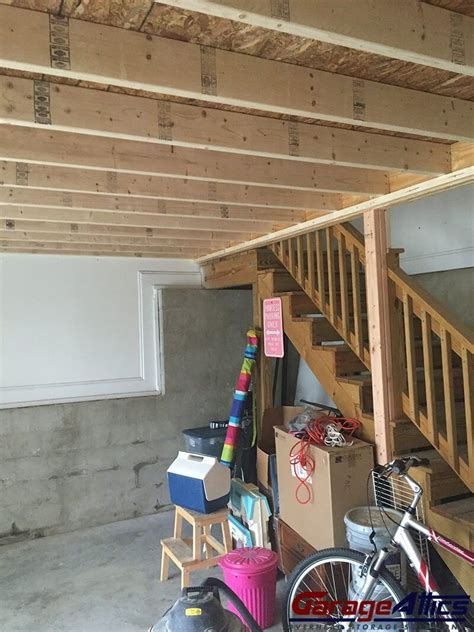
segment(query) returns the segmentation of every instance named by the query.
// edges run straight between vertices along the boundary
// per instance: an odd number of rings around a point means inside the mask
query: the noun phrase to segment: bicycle
[[[410,505],[395,513],[398,518],[396,530],[392,533],[390,546],[377,549],[373,539],[374,551],[368,555],[352,550],[341,548],[326,549],[316,553],[299,563],[288,579],[282,619],[284,632],[327,630],[337,632],[349,630],[405,630],[411,632],[416,630],[447,629],[460,632],[473,629],[469,623],[466,628],[466,617],[469,607],[469,597],[461,596],[453,603],[446,603],[447,595],[441,595],[437,584],[413,539],[409,529],[416,531],[443,548],[460,557],[472,566],[474,562],[474,554],[415,519],[417,506],[424,492],[418,482],[408,475],[410,468],[427,465],[429,461],[412,456],[395,459],[386,465],[376,467],[377,474],[387,481],[394,475],[405,481],[413,495]],[[402,586],[386,567],[387,558],[397,551],[403,551],[426,593],[406,593]]]

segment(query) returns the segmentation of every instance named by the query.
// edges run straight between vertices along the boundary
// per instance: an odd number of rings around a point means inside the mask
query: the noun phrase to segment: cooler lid
[[[255,574],[260,574],[276,567],[278,563],[278,557],[276,553],[270,550],[260,547],[244,547],[232,551],[227,554],[220,560],[219,565],[223,568],[239,572]]]

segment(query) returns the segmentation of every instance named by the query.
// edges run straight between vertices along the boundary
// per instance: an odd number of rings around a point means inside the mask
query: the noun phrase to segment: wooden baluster
[[[361,309],[360,277],[359,273],[360,269],[359,260],[359,252],[357,247],[353,244],[350,251],[351,261],[352,292],[354,327],[355,345],[359,358],[363,358],[364,351],[363,336]]]
[[[338,260],[339,258],[340,296],[341,310],[342,328],[344,336],[348,341],[350,337],[349,307],[348,304],[348,289],[347,276],[346,253],[346,243],[344,235],[341,234],[339,241]]]
[[[427,417],[429,425],[430,440],[434,446],[439,447],[435,386],[433,364],[431,315],[424,310],[421,313],[422,335],[422,344],[426,397]]]
[[[327,309],[325,293],[325,274],[324,270],[323,247],[322,230],[320,230],[315,233],[316,239],[316,251],[317,269],[318,287],[318,291],[320,303],[320,308],[323,313],[327,313]]]
[[[294,258],[295,252],[294,247],[293,238],[288,239],[288,249],[289,247],[288,256],[288,268],[292,275],[295,276],[295,256]]]
[[[418,388],[417,381],[415,349],[413,319],[413,310],[412,299],[404,290],[403,294],[404,316],[405,341],[407,365],[407,374],[408,392],[410,408],[410,415],[413,421],[418,425],[420,424],[419,413]]]
[[[458,441],[455,409],[452,358],[451,335],[443,326],[440,331],[442,365],[443,383],[445,410],[448,453],[447,457],[452,467],[458,472],[459,466]]]
[[[282,239],[279,243],[279,253],[280,259],[284,264],[286,261],[286,257],[285,246],[286,242],[283,240]]]
[[[472,355],[467,348],[463,346],[461,354],[462,361],[463,381],[464,398],[465,408],[465,417],[468,455],[468,466],[471,473],[471,483],[474,483],[474,432],[473,409],[474,400],[473,393],[474,388],[473,379],[473,368]]]
[[[332,227],[326,228],[326,237],[328,276],[329,302],[329,317],[332,324],[335,324],[336,316],[336,297],[335,274],[334,248],[333,237],[333,231]]]
[[[302,236],[296,236],[297,260],[297,279],[300,285],[304,286],[304,281],[305,277],[304,270],[303,245],[302,240]]]
[[[315,267],[314,248],[313,233],[306,233],[307,262],[308,268],[308,276],[307,291],[311,298],[313,299],[315,295]]]

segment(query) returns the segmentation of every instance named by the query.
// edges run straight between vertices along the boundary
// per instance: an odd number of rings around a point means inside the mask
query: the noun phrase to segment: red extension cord
[[[336,426],[337,430],[348,438],[352,437],[353,433],[361,426],[361,422],[356,419],[325,415],[307,422],[306,428],[302,431],[290,433],[299,439],[290,451],[290,464],[296,477],[299,482],[295,493],[296,499],[299,503],[304,505],[310,503],[313,497],[312,487],[307,483],[314,473],[315,469],[315,462],[310,453],[310,447],[313,445],[325,446],[326,429],[329,424]],[[301,498],[302,489],[305,493],[305,498]],[[303,475],[299,474],[301,470],[305,473]]]

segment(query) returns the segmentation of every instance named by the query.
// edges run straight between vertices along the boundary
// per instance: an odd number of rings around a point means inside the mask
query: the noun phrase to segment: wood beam
[[[39,254],[88,256],[98,256],[152,258],[177,258],[192,259],[197,255],[192,249],[183,249],[179,250],[173,249],[143,253],[138,249],[126,250],[122,247],[107,247],[107,249],[102,248],[85,244],[71,249],[68,244],[52,243],[46,246],[40,243],[33,242],[29,243],[18,243],[14,245],[8,245],[8,243],[0,242],[0,252],[4,253]]]
[[[275,8],[275,3],[270,0],[178,0],[165,0],[165,4],[276,31],[401,60],[466,75],[474,76],[474,18],[456,13],[414,0],[358,0],[354,2],[329,2],[325,0],[288,0]]]
[[[49,242],[79,244],[90,244],[100,248],[102,245],[113,246],[129,246],[139,250],[151,250],[182,248],[184,247],[195,251],[208,252],[213,246],[213,241],[205,241],[185,243],[172,239],[165,239],[158,237],[153,238],[145,237],[94,235],[71,232],[69,234],[53,232],[49,233],[40,231],[6,230],[0,230],[0,241],[13,243],[20,242],[40,242],[47,245]]]
[[[82,224],[62,222],[9,219],[10,220],[0,220],[0,229],[5,235],[5,239],[8,239],[7,233],[13,235],[21,235],[25,233],[41,233],[63,235],[128,238],[137,239],[145,239],[154,243],[158,240],[165,242],[196,242],[204,242],[209,245],[224,244],[236,239],[235,233],[187,230],[163,229],[141,228],[117,225]],[[197,243],[198,247],[203,244]]]
[[[203,282],[203,286],[208,289],[218,289],[255,284],[257,276],[257,254],[255,250],[250,252],[238,255],[213,262],[203,267],[202,272]]]
[[[175,246],[167,246],[161,247],[158,245],[144,246],[126,245],[102,243],[92,244],[86,240],[83,242],[71,242],[60,239],[59,240],[46,243],[42,240],[38,241],[26,239],[15,241],[9,241],[1,239],[0,244],[3,247],[15,247],[40,249],[49,248],[65,248],[69,250],[95,250],[99,249],[105,252],[110,251],[114,252],[118,250],[123,252],[158,253],[174,253],[178,254],[195,253],[201,253],[207,250],[204,248],[198,248],[194,246],[190,248],[186,246],[181,247]]]
[[[231,254],[261,247],[285,239],[304,234],[312,230],[326,227],[352,219],[363,214],[368,211],[380,208],[387,208],[413,200],[474,182],[474,167],[469,167],[435,178],[393,192],[325,215],[275,232],[211,254],[198,260],[200,264]]]
[[[458,142],[451,145],[451,151],[452,169],[453,171],[474,165],[474,143],[464,143]]]
[[[202,202],[196,202],[155,199],[108,195],[98,195],[94,193],[73,193],[61,191],[52,191],[30,187],[20,188],[12,188],[5,186],[0,186],[0,205],[15,206],[23,208],[38,208],[91,210],[102,211],[116,211],[156,215],[167,215],[181,217],[196,217],[213,218],[230,220],[230,223],[243,220],[257,222],[262,226],[267,224],[267,230],[271,230],[277,225],[291,224],[306,219],[306,211],[294,211],[290,209],[282,209],[229,205],[223,204],[219,205]],[[250,227],[251,223],[243,224]]]
[[[201,151],[201,145],[185,125],[189,119],[194,120],[195,106],[169,105],[173,110],[172,128],[174,136],[173,144],[125,140],[66,132],[53,131],[47,126],[28,128],[12,125],[0,125],[0,159],[72,167],[122,171],[147,175],[173,175],[191,178],[282,185],[287,177],[297,187],[311,168],[300,163],[309,162],[383,170],[401,170],[430,175],[438,175],[451,171],[450,146],[445,144],[321,126],[211,109],[198,108],[199,113],[206,111],[205,121],[212,120],[212,128],[208,130],[205,147],[214,151]],[[234,153],[240,145],[251,158],[245,158]],[[177,106],[191,109],[178,117],[174,113]],[[209,140],[215,135],[219,137],[213,146]],[[0,108],[5,99],[0,92]],[[224,151],[216,151],[222,145]]]
[[[249,108],[426,136],[465,141],[474,139],[474,104],[470,102],[350,77],[199,45],[73,19],[60,18],[64,41],[63,56],[59,60],[49,35],[57,27],[57,16],[1,5],[0,10],[0,67],[95,82]],[[47,87],[38,86],[37,117],[47,125],[49,120]]]
[[[225,219],[218,220],[213,218],[187,217],[178,217],[163,215],[146,215],[138,212],[126,213],[111,211],[87,211],[75,209],[29,208],[14,207],[6,205],[0,205],[0,220],[12,221],[22,219],[26,219],[34,221],[41,221],[64,222],[70,224],[94,224],[116,226],[127,226],[150,229],[172,229],[185,231],[189,230],[211,232],[215,234],[224,233],[226,238],[230,236],[233,240],[247,238],[251,235],[256,236],[265,232],[266,228],[253,222],[248,225],[243,221],[239,222],[230,222]]]
[[[392,376],[391,337],[387,265],[387,251],[385,213],[385,209],[373,209],[364,213],[365,263],[367,298],[367,307],[373,400],[375,443],[377,462],[383,465],[390,461],[392,456],[392,448],[390,440],[390,424],[396,421],[393,405],[395,395],[391,392],[394,387]]]
[[[204,202],[210,205],[240,205],[262,207],[273,207],[282,209],[321,210],[333,210],[342,207],[342,197],[335,193],[328,193],[259,186],[248,186],[239,184],[190,180],[179,178],[144,176],[113,172],[102,172],[90,170],[78,170],[60,167],[50,167],[25,163],[21,164],[2,161],[0,165],[0,184],[12,187],[30,187],[39,189],[74,192],[86,192],[99,194],[181,201]]]

